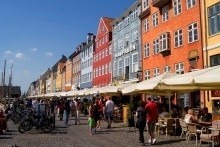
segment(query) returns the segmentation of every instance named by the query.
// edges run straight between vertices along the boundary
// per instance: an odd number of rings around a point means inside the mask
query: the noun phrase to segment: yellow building
[[[201,8],[203,24],[202,30],[203,32],[203,48],[204,64],[204,68],[217,65],[220,65],[220,8],[220,0],[203,0],[205,1],[201,1]],[[219,111],[220,113],[220,87],[219,90],[207,91],[205,93],[205,98],[204,100],[205,106],[209,108],[209,111],[214,112]]]

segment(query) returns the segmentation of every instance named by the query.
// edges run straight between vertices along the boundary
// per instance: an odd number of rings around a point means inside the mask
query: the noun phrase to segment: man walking
[[[111,97],[108,97],[110,98],[106,101],[105,108],[105,113],[107,121],[108,126],[107,127],[109,130],[111,128],[112,120],[113,122],[114,110],[114,103],[111,99]]]
[[[157,104],[153,101],[151,97],[148,97],[146,106],[145,107],[145,108],[147,112],[147,119],[148,131],[150,136],[149,143],[154,144],[156,144],[154,143],[158,140],[156,140],[154,135],[155,127],[156,124],[158,120],[158,108]]]

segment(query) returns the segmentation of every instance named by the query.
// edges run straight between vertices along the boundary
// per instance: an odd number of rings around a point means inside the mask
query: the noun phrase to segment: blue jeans
[[[65,109],[64,112],[64,118],[65,118],[64,122],[66,126],[68,125],[69,115],[69,114]]]

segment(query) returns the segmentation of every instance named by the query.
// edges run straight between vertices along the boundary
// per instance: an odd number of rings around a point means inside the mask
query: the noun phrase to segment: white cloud
[[[38,51],[38,49],[37,48],[36,48],[29,49],[33,52]]]
[[[51,52],[46,52],[45,55],[49,57],[53,56],[53,53]]]
[[[13,52],[9,50],[8,50],[3,53],[7,54],[13,54]]]
[[[14,55],[16,56],[15,57],[19,59],[24,59],[24,54],[22,53],[18,53]]]

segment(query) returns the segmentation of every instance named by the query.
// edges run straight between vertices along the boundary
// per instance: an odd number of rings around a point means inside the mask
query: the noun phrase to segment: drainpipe
[[[208,37],[207,30],[208,32],[207,27],[207,17],[206,4],[206,0],[203,1],[204,11],[203,9],[204,13],[204,18],[205,24],[204,25],[205,29],[204,27],[204,31],[205,39],[204,37],[205,46],[204,44],[205,49],[205,53],[206,59],[205,61],[206,65],[205,69],[206,68],[209,66],[208,59],[209,59],[207,45],[208,47],[207,35]],[[204,95],[206,93],[207,98],[210,102],[209,91],[205,91],[207,92],[204,92]],[[204,99],[204,106],[206,106],[205,96]]]

